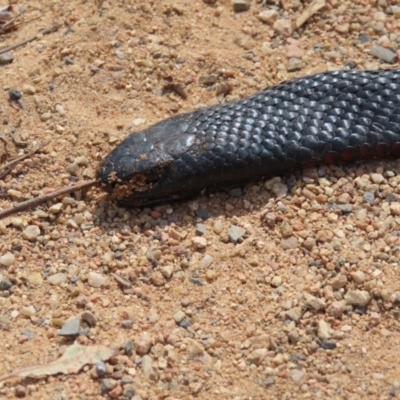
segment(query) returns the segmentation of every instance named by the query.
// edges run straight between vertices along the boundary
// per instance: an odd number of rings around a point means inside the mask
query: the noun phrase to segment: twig
[[[29,38],[25,39],[17,44],[11,45],[0,50],[0,54],[7,52],[22,46],[26,44],[35,40],[39,34],[36,35]],[[53,26],[40,32],[41,33],[44,35],[46,35],[56,31],[58,28],[57,26]]]
[[[15,204],[13,207],[0,211],[0,220],[14,213],[25,210],[29,208],[34,207],[42,203],[55,198],[61,195],[87,188],[94,186],[97,182],[96,178],[88,181],[82,182],[72,186],[66,187],[45,195],[19,203]]]
[[[13,166],[19,162],[31,156],[40,150],[48,144],[50,143],[51,139],[47,141],[38,146],[37,148],[29,152],[28,153],[14,159],[0,166],[0,171],[4,171],[0,173],[0,179],[4,178],[4,177]]]

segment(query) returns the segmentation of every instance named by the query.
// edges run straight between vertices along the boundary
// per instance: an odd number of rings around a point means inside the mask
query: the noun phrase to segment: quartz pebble
[[[38,226],[34,225],[30,225],[26,227],[22,233],[22,237],[27,240],[32,242],[36,240],[36,239],[40,234],[40,229]]]
[[[366,291],[358,290],[351,290],[347,292],[345,296],[345,300],[348,305],[357,306],[365,306],[370,302],[371,298],[370,294]]]
[[[10,253],[7,253],[0,256],[0,265],[8,267],[12,266],[15,262],[15,258],[14,254]]]
[[[91,271],[90,271],[88,275],[88,285],[94,288],[98,288],[102,287],[105,283],[106,282],[106,278],[102,275],[98,273]]]

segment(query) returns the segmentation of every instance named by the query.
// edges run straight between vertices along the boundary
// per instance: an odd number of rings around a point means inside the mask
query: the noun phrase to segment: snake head
[[[189,125],[190,114],[180,114],[156,124],[142,131],[131,134],[118,145],[101,163],[97,172],[97,178],[103,188],[113,196],[121,205],[138,206],[148,205],[173,200],[179,197],[179,192],[170,182],[176,172],[176,160],[180,159],[191,147],[194,141],[194,135],[185,133]]]

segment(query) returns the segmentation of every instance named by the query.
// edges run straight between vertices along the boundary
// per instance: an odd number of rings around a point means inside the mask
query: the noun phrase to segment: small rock
[[[15,389],[15,393],[16,397],[21,398],[25,397],[27,393],[27,390],[25,386],[23,385],[17,385]]]
[[[371,298],[370,294],[366,291],[356,290],[349,290],[346,294],[344,298],[346,302],[346,304],[354,306],[365,306],[370,302]]]
[[[28,225],[24,230],[22,233],[22,237],[27,240],[31,241],[35,241],[36,239],[40,234],[40,229],[38,226],[34,225]]]
[[[302,69],[303,63],[301,59],[294,57],[288,59],[287,70],[289,72],[297,71]]]
[[[13,62],[14,61],[14,57],[11,53],[7,52],[0,54],[0,66],[9,64]]]
[[[9,267],[13,265],[15,261],[15,257],[14,254],[8,252],[1,256],[0,257],[0,265],[4,266]]]
[[[213,257],[211,255],[207,254],[205,254],[203,258],[199,261],[199,268],[202,269],[206,269],[211,266],[211,265],[213,261]]]
[[[58,286],[65,282],[67,278],[67,275],[64,273],[58,273],[48,276],[47,281],[51,284],[55,286]]]
[[[341,318],[345,309],[346,304],[345,303],[344,301],[334,301],[336,302],[332,302],[326,310],[327,314],[337,319]]]
[[[207,240],[204,238],[199,236],[195,236],[197,237],[192,238],[192,243],[195,249],[199,250],[203,249],[207,247]]]
[[[308,237],[307,238],[303,243],[303,247],[310,251],[316,246],[316,240],[314,238]]]
[[[391,214],[395,216],[399,216],[400,214],[400,202],[392,202],[389,207]]]
[[[292,23],[291,20],[287,19],[277,19],[274,24],[273,28],[275,32],[284,36],[288,37],[292,35],[294,28]]]
[[[228,236],[231,242],[236,243],[245,235],[246,231],[245,229],[241,227],[236,225],[232,225],[228,231]]]
[[[281,198],[286,196],[288,192],[288,188],[287,185],[279,181],[276,181],[272,183],[271,190],[277,198]]]
[[[151,274],[150,279],[151,283],[156,286],[161,286],[165,284],[165,279],[161,271],[156,271]]]
[[[10,326],[10,319],[4,315],[1,315],[0,313],[0,330],[9,330]]]
[[[273,24],[277,19],[279,15],[277,11],[272,9],[268,9],[270,10],[264,10],[257,15],[258,19],[259,19],[263,22],[269,24]]]
[[[142,356],[148,353],[150,350],[152,346],[152,339],[147,333],[143,333],[141,336],[134,341],[134,346],[135,350],[138,355]]]
[[[81,315],[81,320],[85,322],[91,327],[95,327],[97,323],[97,319],[94,314],[89,311],[84,311]]]
[[[397,61],[398,57],[396,53],[382,46],[376,46],[370,50],[370,54],[375,57],[384,62],[389,64],[393,64]]]
[[[365,280],[365,276],[364,272],[360,271],[354,271],[356,272],[352,272],[351,275],[352,279],[358,284],[360,284],[364,282]]]
[[[363,201],[368,204],[373,205],[375,200],[375,196],[374,193],[370,192],[365,192],[363,195]]]
[[[324,300],[320,298],[308,294],[305,302],[307,306],[317,311],[325,309],[326,305]]]
[[[88,275],[88,282],[89,286],[94,288],[98,288],[102,287],[105,283],[106,282],[106,278],[102,275],[98,273],[91,271],[90,271]]]
[[[293,369],[289,371],[289,375],[293,381],[294,383],[299,384],[301,383],[305,376],[305,374],[304,370],[294,369]]]
[[[36,91],[35,87],[31,85],[25,84],[22,88],[22,92],[26,94],[32,95],[36,93]]]
[[[250,353],[248,357],[248,361],[253,364],[258,365],[264,360],[267,355],[269,351],[267,348],[260,348],[262,349],[257,349]]]
[[[181,310],[180,310],[176,312],[173,317],[176,323],[180,323],[186,316],[186,314]]]
[[[29,318],[30,317],[35,315],[36,313],[36,309],[32,306],[21,307],[21,315],[22,315]]]
[[[62,327],[58,332],[57,335],[60,336],[76,336],[79,334],[80,326],[80,318],[76,317],[73,318],[65,322]]]
[[[287,57],[288,59],[293,58],[301,59],[304,55],[304,50],[300,49],[296,44],[291,44],[287,46]]]
[[[142,358],[142,371],[144,375],[148,378],[152,380],[155,380],[156,376],[153,367],[153,363],[152,358],[148,355],[144,355]]]
[[[0,281],[0,291],[5,291],[11,289],[11,288],[13,285],[11,281],[9,279],[5,278]]]
[[[59,104],[56,104],[55,109],[55,110],[60,116],[64,116],[66,114],[65,110],[63,106]]]
[[[161,268],[161,272],[165,279],[170,279],[172,277],[174,269],[174,267],[170,265],[168,265]]]
[[[249,2],[246,0],[233,0],[233,10],[236,12],[241,12],[249,10],[250,6]]]
[[[347,282],[347,278],[345,275],[339,274],[337,276],[332,279],[330,283],[331,283],[332,287],[334,290],[338,290],[346,286]]]
[[[198,236],[202,236],[207,232],[206,227],[204,224],[197,224],[196,229],[196,235]]]
[[[271,286],[276,288],[280,286],[281,286],[282,282],[282,277],[280,276],[274,276],[271,281]]]
[[[298,247],[298,241],[296,237],[292,236],[288,238],[283,238],[281,241],[281,246],[283,250],[287,250],[294,249]]]
[[[323,320],[319,320],[318,323],[318,328],[317,335],[319,339],[323,340],[325,339],[329,339],[331,336],[331,332],[330,334],[331,329],[330,325],[325,321]]]
[[[42,114],[41,115],[40,117],[41,121],[45,122],[51,119],[52,117],[52,116],[51,112],[46,112]]]
[[[53,205],[48,209],[48,210],[50,214],[58,214],[63,208],[63,203],[58,203]]]
[[[137,118],[133,120],[132,123],[134,126],[138,126],[142,125],[147,121],[143,118]]]

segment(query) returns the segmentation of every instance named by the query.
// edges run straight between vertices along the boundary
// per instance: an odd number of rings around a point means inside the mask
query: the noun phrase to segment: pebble
[[[133,120],[132,123],[134,126],[138,126],[142,125],[147,121],[143,118],[137,118]]]
[[[88,275],[88,284],[89,286],[94,288],[98,288],[102,287],[105,283],[106,281],[106,277],[98,273],[91,271],[90,271]]]
[[[241,227],[236,225],[233,225],[229,228],[228,232],[228,236],[230,241],[234,243],[236,243],[241,239],[242,239],[246,232],[246,230],[245,229]]]
[[[375,196],[373,192],[365,192],[363,195],[363,201],[368,204],[373,205],[375,200]]]
[[[36,309],[32,306],[26,306],[21,308],[21,315],[25,316],[26,317],[31,317],[35,315],[36,313]]]
[[[303,63],[301,59],[294,57],[288,59],[287,67],[287,71],[290,72],[292,72],[297,71],[302,69]]]
[[[11,281],[9,279],[5,278],[0,281],[0,291],[5,291],[10,289],[13,285]]]
[[[274,24],[273,26],[273,30],[277,33],[284,36],[288,37],[292,35],[294,28],[293,23],[288,19],[277,19]]]
[[[253,364],[259,365],[265,358],[269,352],[270,351],[266,348],[260,348],[262,349],[257,349],[252,352],[248,355],[248,361]]]
[[[301,59],[304,55],[304,51],[297,46],[297,45],[293,43],[287,46],[287,58],[296,58]]]
[[[293,382],[299,385],[304,378],[305,376],[305,370],[293,369],[289,371],[289,375]]]
[[[0,54],[0,66],[9,64],[13,62],[14,61],[14,57],[11,53],[7,52]]]
[[[36,93],[36,89],[35,87],[31,85],[25,84],[22,88],[22,92],[26,94],[32,95]]]
[[[135,350],[138,355],[142,356],[148,353],[150,350],[152,346],[152,339],[150,335],[146,333],[142,333],[134,342],[134,346]]]
[[[320,340],[329,339],[331,336],[331,332],[330,334],[331,329],[330,325],[324,320],[322,319],[318,321],[318,326],[317,335]]]
[[[370,294],[366,291],[356,290],[349,290],[346,294],[344,298],[346,302],[346,304],[354,306],[365,306],[370,302],[371,298]]]
[[[287,250],[294,249],[298,247],[298,240],[296,237],[292,236],[288,238],[283,238],[281,241],[281,246],[283,250]]]
[[[51,214],[56,214],[60,213],[63,208],[63,203],[58,203],[53,205],[48,209],[48,212]]]
[[[156,271],[151,274],[150,279],[151,283],[156,286],[163,286],[165,283],[165,279],[161,271]]]
[[[280,276],[274,276],[271,281],[271,286],[276,288],[280,286],[281,286],[282,282],[282,277]]]
[[[200,250],[206,248],[207,246],[207,240],[204,238],[199,236],[195,236],[197,237],[192,238],[192,243],[194,247],[196,250]]]
[[[62,285],[61,284],[66,281],[67,277],[68,276],[64,273],[58,273],[48,276],[47,281],[53,285],[56,286]]]
[[[250,6],[250,3],[246,0],[234,0],[232,1],[233,5],[233,10],[236,12],[241,12],[249,10]]]
[[[34,225],[28,225],[23,231],[22,233],[22,237],[27,240],[32,242],[35,241],[40,234],[40,229],[38,226]]]
[[[164,278],[166,279],[170,279],[172,276],[174,271],[174,267],[170,265],[168,265],[161,268],[161,272]]]
[[[148,355],[144,355],[142,358],[142,371],[144,375],[148,378],[152,380],[155,380],[155,373],[153,367],[153,362],[152,358]]]
[[[358,270],[358,271],[353,272],[350,274],[353,280],[358,284],[360,284],[364,282],[365,280],[365,273],[361,271]]]
[[[0,313],[0,330],[9,330],[10,326],[10,319],[4,315],[1,315]]]
[[[79,334],[80,326],[80,318],[78,317],[74,317],[63,324],[61,328],[57,333],[58,336],[67,336],[65,337],[72,336],[76,336]]]
[[[0,257],[0,265],[8,267],[12,266],[15,262],[15,258],[14,254],[8,252],[1,256]]]
[[[397,62],[398,57],[396,53],[392,51],[391,50],[381,46],[376,46],[370,50],[370,54],[375,57],[384,62],[389,64],[393,64]]]
[[[198,264],[200,269],[206,269],[211,266],[211,265],[213,262],[213,258],[211,255],[207,254],[205,254],[199,262],[199,264]]]
[[[264,10],[257,15],[258,19],[259,19],[263,22],[269,24],[273,24],[277,19],[279,15],[277,11],[272,9],[268,9],[270,10]]]
[[[196,230],[195,232],[197,236],[204,236],[202,235],[206,234],[207,230],[205,225],[203,224],[197,224],[196,226]]]
[[[83,312],[80,317],[82,321],[86,322],[90,327],[95,327],[97,323],[97,319],[94,314],[87,310]]]
[[[64,108],[61,104],[56,104],[55,109],[55,110],[60,116],[64,116],[66,113],[66,112]]]
[[[186,316],[186,314],[181,310],[180,310],[176,312],[173,317],[176,323],[180,323]]]

